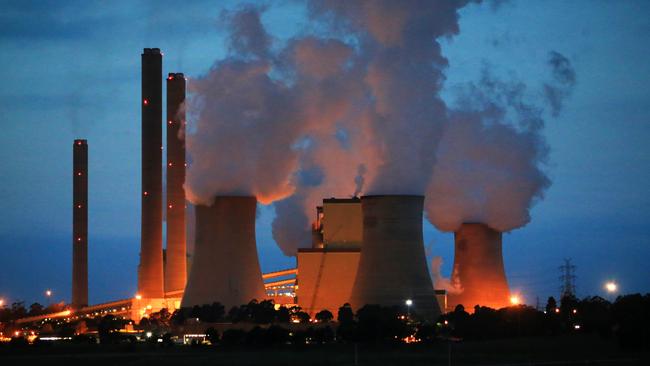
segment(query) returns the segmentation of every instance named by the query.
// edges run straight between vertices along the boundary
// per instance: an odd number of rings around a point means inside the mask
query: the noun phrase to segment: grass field
[[[600,339],[596,336],[575,335],[566,337],[542,338],[445,343],[430,345],[406,345],[395,347],[381,347],[362,345],[356,347],[356,365],[393,365],[408,366],[431,365],[623,365],[650,365],[650,354],[646,352],[626,352],[619,350],[614,342]],[[140,344],[134,347],[125,345],[113,346],[69,345],[43,347],[29,347],[21,349],[11,349],[4,347],[0,351],[0,364],[5,365],[72,365],[81,364],[93,366],[114,365],[271,365],[355,365],[355,346],[338,344],[300,348],[291,347],[268,349],[235,349],[227,350],[216,347],[177,347],[166,349]]]

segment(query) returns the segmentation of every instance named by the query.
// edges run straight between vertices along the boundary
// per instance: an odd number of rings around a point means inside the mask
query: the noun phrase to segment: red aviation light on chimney
[[[167,164],[169,165],[167,166],[172,167],[173,164],[171,162]]]
[[[173,124],[173,121],[170,120],[169,122],[168,120],[168,124],[171,125]]]
[[[173,80],[175,78],[171,75],[169,75],[167,79],[169,80]]]
[[[78,176],[82,176],[82,172],[78,172],[77,175]]]
[[[145,106],[149,104],[149,103],[148,99],[144,98],[146,99],[143,99],[143,105],[145,105]]]
[[[81,242],[82,238],[80,237],[78,237],[77,240],[79,242]]]
[[[144,192],[143,193],[144,196],[148,196],[148,192],[146,191]]]

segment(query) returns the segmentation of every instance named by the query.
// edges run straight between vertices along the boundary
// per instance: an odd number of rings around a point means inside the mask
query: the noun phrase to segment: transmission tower
[[[561,298],[563,298],[567,296],[571,297],[575,297],[575,278],[576,280],[575,272],[576,266],[572,264],[570,258],[566,258],[563,265],[559,267],[560,273],[559,279],[561,284],[560,288]]]

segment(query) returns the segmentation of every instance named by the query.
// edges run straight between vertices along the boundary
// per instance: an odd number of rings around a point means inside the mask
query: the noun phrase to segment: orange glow
[[[517,295],[512,295],[510,298],[510,303],[513,305],[519,305],[521,304],[521,300],[519,296]]]
[[[135,297],[137,300],[141,300],[142,298],[143,297],[139,294],[136,294]]]

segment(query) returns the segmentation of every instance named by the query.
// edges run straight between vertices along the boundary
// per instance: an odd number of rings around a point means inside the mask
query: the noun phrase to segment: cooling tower
[[[88,148],[86,140],[75,140],[73,144],[73,227],[72,250],[73,254],[72,265],[72,306],[77,309],[81,308],[88,305],[88,249],[87,245],[88,233],[88,213],[87,209],[88,199]]]
[[[455,253],[452,277],[452,283],[457,284],[463,291],[457,294],[450,293],[448,297],[450,309],[454,308],[461,303],[467,311],[472,311],[475,305],[487,306],[496,309],[504,307],[509,305],[509,291],[503,263],[502,250],[502,234],[484,224],[476,223],[464,223],[455,234]]]
[[[138,270],[138,288],[140,295],[146,298],[163,298],[163,292],[162,220],[162,75],[162,54],[158,48],[145,48],[142,57],[142,152],[141,240],[140,262]]]
[[[167,243],[166,247],[165,276],[165,293],[184,289],[186,281],[186,236],[185,213],[185,196],[183,186],[185,178],[185,149],[184,140],[178,133],[184,133],[185,115],[184,105],[186,86],[184,75],[180,73],[169,73],[167,80],[167,162],[166,170],[167,176],[166,237]]]
[[[412,300],[411,310],[424,320],[435,321],[440,313],[431,279],[427,267],[424,250],[422,228],[423,196],[405,195],[362,196],[361,201],[363,220],[363,230],[360,261],[350,301],[355,310],[366,304],[378,304],[384,306],[403,306],[408,298]]]
[[[255,234],[256,198],[248,196],[217,196],[211,206],[195,205],[196,223],[195,249],[192,266],[182,302],[183,307],[221,302],[228,311],[231,307],[247,303],[254,299],[260,300],[266,297],[257,253]]]

